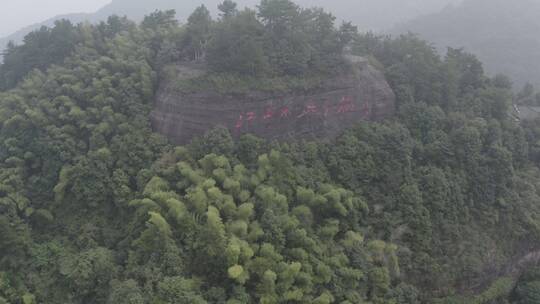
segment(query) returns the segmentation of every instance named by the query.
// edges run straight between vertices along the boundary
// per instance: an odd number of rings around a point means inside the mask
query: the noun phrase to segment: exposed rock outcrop
[[[540,117],[540,107],[536,106],[520,105],[514,105],[513,110],[511,113],[518,121],[523,121],[534,120]]]
[[[505,269],[503,273],[503,276],[511,277],[517,280],[521,274],[522,274],[528,269],[533,267],[537,267],[540,263],[540,250],[530,252],[518,259],[511,262]]]
[[[194,137],[200,135],[217,126],[227,127],[235,138],[248,132],[264,138],[282,140],[305,138],[309,139],[334,137],[345,129],[363,120],[380,120],[392,115],[395,110],[395,96],[382,73],[369,64],[365,59],[358,57],[349,57],[353,67],[353,72],[335,76],[326,80],[317,89],[279,94],[273,94],[255,91],[240,95],[225,95],[210,91],[191,93],[180,93],[175,87],[175,81],[168,79],[163,80],[157,93],[152,116],[153,129],[166,136],[173,142],[179,144],[186,144]],[[201,76],[204,72],[182,65],[177,65],[175,79]]]

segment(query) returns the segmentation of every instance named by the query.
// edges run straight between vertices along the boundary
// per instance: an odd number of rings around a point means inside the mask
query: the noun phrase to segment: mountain
[[[410,0],[406,1],[386,0],[365,0],[361,1],[339,0],[332,1],[324,0],[302,0],[297,3],[302,6],[319,6],[329,10],[344,20],[350,20],[362,29],[368,29],[379,30],[390,27],[397,22],[403,22],[411,18],[439,10],[449,3],[454,3],[460,0]],[[3,50],[9,41],[21,42],[26,34],[43,26],[52,26],[56,20],[68,19],[75,23],[86,21],[93,23],[104,20],[109,16],[114,14],[128,17],[133,20],[140,20],[149,13],[157,9],[175,9],[180,20],[185,20],[197,6],[204,4],[215,13],[217,5],[223,0],[198,0],[194,1],[162,0],[156,0],[149,2],[145,0],[115,0],[94,13],[87,13],[71,14],[56,16],[43,22],[26,27],[6,37],[0,38],[0,50]],[[239,5],[253,7],[258,4],[260,0],[238,0]]]
[[[287,3],[280,6],[261,6],[257,13],[232,11],[214,24],[207,10],[200,9],[188,25],[178,25],[171,13],[154,14],[140,25],[117,17],[103,24],[78,27],[65,22],[27,37],[23,45],[13,48],[0,68],[0,79],[15,80],[4,90],[0,85],[0,304],[70,303],[75,304],[209,303],[418,304],[536,304],[540,303],[540,120],[520,121],[514,117],[512,88],[504,77],[488,78],[476,57],[457,49],[443,59],[430,44],[410,34],[394,38],[355,33],[351,27],[336,27],[326,13],[313,12],[308,16]],[[189,144],[179,135],[201,131]],[[318,136],[321,129],[332,131],[329,137]],[[373,119],[380,114],[392,114],[386,120]],[[391,105],[389,113],[378,111]]]
[[[434,43],[437,48],[444,50],[448,46],[455,48],[464,48],[478,56],[480,60],[484,62],[486,70],[491,74],[500,73],[506,74],[512,78],[516,85],[521,86],[528,82],[540,86],[540,22],[540,1],[534,0],[507,1],[502,0],[467,0],[456,6],[450,6],[437,13],[420,17],[399,26],[393,33],[403,33],[408,31],[417,33],[423,38]]]
[[[32,31],[36,30],[43,26],[52,27],[57,20],[66,19],[74,23],[87,22],[93,23],[106,20],[111,15],[128,16],[131,20],[140,21],[146,15],[155,10],[176,9],[179,20],[185,20],[194,9],[204,1],[192,1],[158,0],[152,1],[151,3],[144,0],[137,0],[133,1],[123,0],[115,0],[93,13],[83,13],[69,14],[56,16],[40,23],[30,25],[6,37],[0,39],[0,49],[4,49],[9,41],[13,41],[17,43],[21,42],[26,35]],[[212,8],[217,6],[218,0],[206,0]]]

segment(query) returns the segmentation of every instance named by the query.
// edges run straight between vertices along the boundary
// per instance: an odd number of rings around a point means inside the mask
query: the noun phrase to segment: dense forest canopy
[[[157,69],[169,62],[185,60],[202,62],[206,61],[213,72],[252,76],[304,76],[311,73],[330,73],[344,66],[342,56],[343,49],[357,33],[357,28],[350,23],[344,23],[338,28],[334,27],[335,17],[319,8],[304,9],[286,0],[264,1],[258,7],[257,11],[246,9],[239,11],[234,2],[226,1],[219,6],[221,19],[213,20],[208,9],[204,6],[198,7],[189,18],[185,26],[179,27],[173,11],[155,12],[142,21],[141,28],[157,32],[151,39],[149,50],[157,59],[153,66]],[[82,25],[75,26],[68,21],[60,21],[51,29],[45,27],[26,36],[24,44],[17,46],[11,43],[5,53],[4,62],[0,67],[0,89],[8,89],[13,87],[27,74],[34,69],[45,70],[50,64],[59,64],[74,51],[83,38]],[[105,35],[112,35],[130,23],[126,18],[113,17],[107,22],[114,32],[108,29],[105,22],[94,27]]]
[[[343,0],[298,0],[297,4],[307,7],[312,6],[323,7],[337,16],[342,20],[349,20],[364,30],[380,30],[390,28],[397,23],[406,21],[418,16],[438,11],[450,3],[454,3],[462,0],[361,0],[357,1]],[[37,24],[30,25],[28,21],[28,26],[6,37],[0,37],[0,52],[4,49],[9,41],[21,42],[26,34],[34,30],[38,30],[42,26],[53,26],[56,21],[66,19],[74,23],[87,22],[95,23],[105,21],[110,15],[126,16],[130,19],[138,22],[155,10],[176,10],[178,19],[184,23],[192,11],[198,6],[205,4],[215,17],[218,13],[218,5],[223,1],[219,0],[191,0],[187,1],[173,0],[112,0],[96,12],[70,14],[57,16]],[[239,10],[247,7],[254,9],[259,2],[258,0],[237,0]],[[0,27],[4,26],[7,20],[1,20]]]
[[[262,0],[256,10],[238,10],[232,1],[223,1],[219,19],[212,18],[204,6],[197,8],[184,26],[178,24],[172,11],[152,13],[139,24],[114,16],[97,25],[58,22],[54,28],[32,32],[21,46],[12,46],[0,71],[0,303],[227,303],[336,303],[407,304],[430,303],[539,303],[540,270],[531,266],[526,273],[509,271],[516,261],[540,248],[540,121],[518,123],[512,114],[512,84],[506,76],[487,77],[476,56],[454,48],[443,58],[426,42],[412,35],[389,38],[357,33],[352,25],[335,26],[333,16],[320,9],[304,9],[287,0]],[[271,77],[327,75],[339,64],[345,46],[354,54],[365,56],[383,70],[398,98],[398,116],[382,123],[364,122],[330,142],[267,142],[249,134],[234,142],[227,130],[218,128],[186,146],[176,148],[150,129],[149,114],[161,74],[168,65],[180,61],[206,62],[211,73],[237,75],[246,73],[259,82]]]

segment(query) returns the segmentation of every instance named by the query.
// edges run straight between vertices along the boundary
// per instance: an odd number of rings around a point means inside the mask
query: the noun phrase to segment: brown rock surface
[[[240,95],[224,95],[209,91],[185,94],[174,88],[174,81],[163,80],[158,91],[151,117],[154,130],[167,137],[173,142],[179,144],[189,143],[192,138],[203,134],[214,127],[221,126],[228,128],[234,138],[247,133],[251,133],[263,138],[282,140],[304,138],[310,139],[335,137],[344,130],[363,120],[380,120],[393,115],[395,108],[395,96],[382,73],[373,67],[365,60],[359,57],[348,57],[354,65],[354,71],[345,75],[339,75],[326,80],[319,88],[308,91],[273,94],[254,91]],[[198,76],[204,72],[178,64],[175,79]]]

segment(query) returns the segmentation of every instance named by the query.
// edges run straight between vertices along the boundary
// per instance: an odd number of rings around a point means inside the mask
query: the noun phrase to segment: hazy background
[[[503,73],[509,75],[518,87],[530,82],[540,87],[540,8],[540,0],[292,0],[302,7],[320,6],[331,12],[340,20],[352,21],[362,31],[397,34],[412,32],[429,41],[444,55],[446,47],[462,48],[479,56],[489,74]],[[131,20],[139,21],[146,15],[157,9],[175,9],[180,22],[185,21],[195,8],[203,3],[216,15],[217,5],[224,0],[0,0],[0,52],[4,49],[9,40],[19,44],[25,35],[43,25],[52,26],[55,20],[66,18],[75,23],[88,21],[93,23],[105,20],[111,15],[128,16]],[[235,0],[240,7],[257,5],[261,0]]]
[[[113,6],[144,6],[149,8],[154,6],[157,8],[169,5],[184,7],[188,10],[204,2],[213,10],[218,0],[113,0],[0,0],[0,37],[6,36],[31,25],[45,21],[58,15],[63,15],[75,13],[94,13],[107,4],[114,2]],[[376,30],[390,28],[393,24],[405,21],[420,15],[434,12],[439,10],[450,3],[455,3],[461,0],[298,0],[297,2],[305,6],[321,6],[333,11],[339,18],[354,20],[360,27]],[[258,0],[237,0],[240,5],[253,5],[259,2]],[[179,12],[179,16],[184,16],[184,12]]]
[[[0,37],[10,34],[22,28],[35,23],[41,22],[57,15],[72,13],[88,12],[92,12],[96,11],[103,6],[112,0],[0,0],[0,5],[2,8],[0,11]]]

